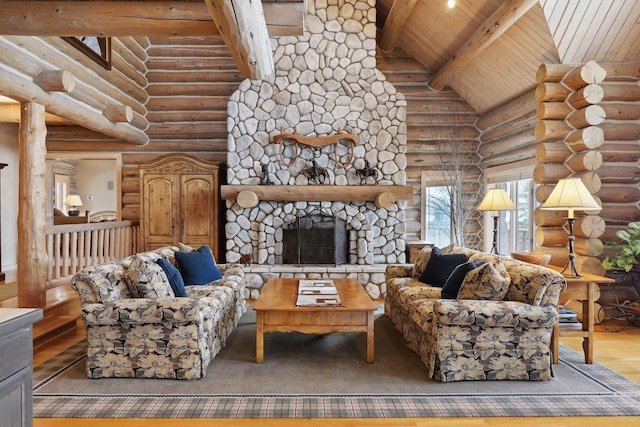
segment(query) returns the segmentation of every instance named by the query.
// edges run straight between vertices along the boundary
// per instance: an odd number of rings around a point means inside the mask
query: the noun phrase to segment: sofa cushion
[[[426,267],[429,260],[431,256],[433,248],[431,246],[427,246],[420,250],[417,256],[414,264],[412,277],[415,279],[419,279],[420,276]],[[439,249],[441,252],[446,254],[451,252],[454,246],[451,244],[447,246]]]
[[[491,263],[487,263],[467,273],[458,293],[457,299],[486,300],[492,300],[499,301],[503,300],[509,288],[510,280],[508,273],[504,264],[501,260],[497,259]]]
[[[467,256],[464,254],[444,254],[439,248],[434,247],[428,262],[424,270],[420,276],[419,281],[434,286],[442,287],[455,268],[459,265],[467,261]]]
[[[441,298],[450,299],[456,299],[460,288],[468,272],[469,272],[485,264],[484,262],[473,262],[469,261],[461,264],[456,267],[447,279],[443,287],[442,286]]]
[[[189,253],[183,252],[176,252],[175,255],[177,263],[184,281],[185,285],[203,285],[222,278],[222,274],[216,265],[211,249],[205,245],[196,250]]]
[[[159,258],[156,262],[164,271],[166,275],[170,285],[176,297],[186,297],[187,293],[185,287],[181,274],[177,268],[170,262],[165,258]]]
[[[175,296],[164,270],[154,261],[147,260],[139,255],[135,255],[125,275],[127,281],[129,285],[130,289],[135,289],[139,297],[144,298],[166,298]]]

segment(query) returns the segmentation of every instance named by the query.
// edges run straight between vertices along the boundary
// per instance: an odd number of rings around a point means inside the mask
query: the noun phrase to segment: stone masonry
[[[228,102],[228,185],[257,185],[264,178],[276,185],[308,185],[312,195],[314,185],[406,185],[406,103],[404,98],[376,67],[376,17],[375,0],[309,0],[307,4],[304,36],[271,38],[276,73],[262,81],[244,80]],[[237,262],[243,254],[251,254],[254,264],[248,270],[256,269],[253,287],[258,292],[265,277],[282,266],[282,226],[300,216],[319,212],[337,216],[347,223],[350,239],[349,265],[335,267],[344,270],[344,275],[355,274],[374,298],[384,296],[384,265],[405,262],[405,202],[397,202],[389,209],[379,208],[372,202],[301,202],[289,203],[261,200],[255,208],[241,208],[234,200],[227,200],[227,262]],[[361,139],[358,145],[341,144],[319,148],[301,145],[297,158],[293,144],[285,144],[282,153],[280,145],[273,143],[273,137],[281,132],[296,132],[302,135],[324,136],[342,131],[354,133]],[[327,170],[327,178],[321,184],[311,181],[302,171],[313,165]],[[355,171],[368,165],[378,170],[378,177],[361,178]],[[317,266],[322,277],[333,277],[329,268]]]

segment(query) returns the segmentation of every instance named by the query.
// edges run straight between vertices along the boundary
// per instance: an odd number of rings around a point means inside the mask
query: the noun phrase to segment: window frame
[[[420,232],[420,238],[422,241],[426,241],[427,227],[426,217],[427,211],[427,187],[442,187],[448,185],[442,175],[442,172],[436,171],[422,171],[421,176],[420,199],[421,203]]]
[[[536,229],[535,225],[534,216],[535,210],[538,204],[535,198],[535,182],[533,182],[533,171],[537,162],[534,158],[512,163],[511,164],[498,166],[485,169],[484,182],[485,191],[492,186],[499,185],[504,188],[506,182],[512,183],[512,188],[506,190],[514,202],[517,206],[517,201],[513,199],[512,195],[515,188],[516,181],[520,180],[531,179],[532,183],[530,189],[530,218],[529,228],[530,232],[529,251],[535,250],[535,233]],[[492,212],[484,212],[484,217],[483,224],[484,250],[488,252],[491,248],[493,240],[493,221]],[[510,215],[509,222],[511,226],[509,230],[509,247],[512,251],[516,246],[516,233],[513,228],[513,224],[517,224],[517,210],[500,212],[501,215]]]

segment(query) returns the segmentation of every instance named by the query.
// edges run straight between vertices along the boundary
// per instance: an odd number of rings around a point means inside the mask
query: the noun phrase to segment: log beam
[[[251,191],[260,201],[287,201],[291,202],[300,201],[376,201],[381,193],[391,193],[381,197],[389,199],[391,194],[397,200],[410,200],[413,196],[413,187],[407,186],[366,185],[354,186],[314,185],[297,186],[293,185],[276,185],[272,186],[258,185],[221,185],[221,199],[226,200],[235,200],[243,191]]]
[[[529,9],[538,4],[538,0],[506,0],[496,9],[453,56],[449,60],[428,82],[428,86],[434,90],[442,90],[452,76],[479,55],[522,17]]]
[[[380,49],[386,52],[391,51],[395,46],[398,38],[405,26],[407,20],[411,14],[414,7],[417,3],[417,0],[395,0],[385,21],[381,34],[379,45]]]
[[[0,16],[0,34],[26,36],[69,36],[142,37],[191,36],[216,35],[218,31],[204,2],[180,2],[162,1],[156,2],[120,1],[116,3],[108,1],[64,1],[20,1],[2,2],[3,12]],[[267,28],[271,36],[296,36],[303,35],[304,2],[265,2],[263,6]]]
[[[223,38],[240,72],[246,77],[252,80],[261,80],[274,73],[274,60],[261,2],[257,0],[205,0],[216,26]]]
[[[133,111],[131,107],[127,105],[112,105],[107,107],[103,111],[103,115],[110,121],[115,123],[118,122],[130,123],[133,119]]]
[[[72,92],[75,86],[75,80],[73,75],[69,72],[65,70],[46,70],[37,75],[32,81],[45,91]]]
[[[48,93],[34,83],[8,71],[0,70],[0,87],[4,88],[3,95],[22,102],[36,102],[44,106],[48,112],[69,120],[71,122],[114,138],[138,145],[145,145],[148,141],[148,137],[143,131],[128,124],[120,123],[112,123],[100,113],[89,110],[69,97],[59,93]]]
[[[46,204],[47,200],[46,171],[46,137],[45,106],[33,102],[26,102],[21,104],[21,120],[19,130],[19,176],[18,229],[17,277],[19,290],[18,295],[18,307],[26,307],[43,308],[46,304],[46,285],[48,262],[45,237],[46,229]]]

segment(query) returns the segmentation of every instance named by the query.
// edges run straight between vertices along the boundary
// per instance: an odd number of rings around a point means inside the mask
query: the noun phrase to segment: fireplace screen
[[[283,226],[283,264],[347,264],[348,252],[348,238],[345,222],[336,217],[319,214],[315,214],[298,218],[294,221]]]

